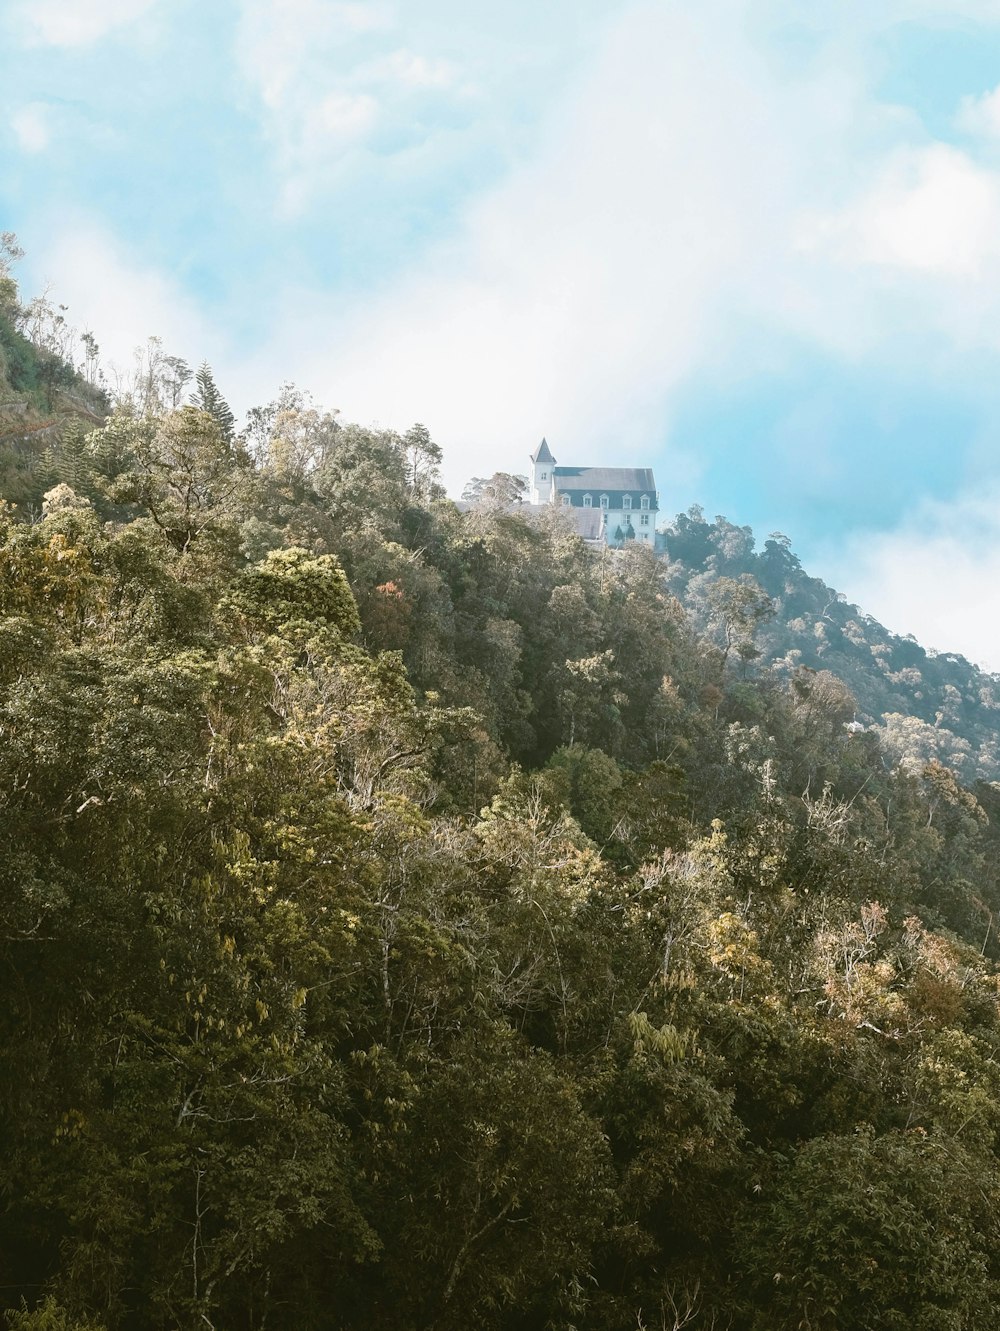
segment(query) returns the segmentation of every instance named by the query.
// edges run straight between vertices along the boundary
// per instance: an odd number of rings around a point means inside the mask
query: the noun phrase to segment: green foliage
[[[7,1322],[13,1331],[105,1331],[102,1325],[88,1318],[79,1319],[72,1316],[49,1295],[36,1308],[29,1310],[24,1303],[21,1309],[13,1309],[7,1312]]]
[[[235,433],[235,417],[216,385],[209,365],[204,361],[195,374],[196,390],[192,396],[192,405],[213,417],[223,439],[228,443],[232,444]],[[177,381],[182,386],[188,372],[183,362],[176,362]]]
[[[989,1324],[997,1304],[998,1288],[993,1237],[997,1182],[995,1170],[986,1174],[959,1144],[919,1130],[878,1136],[864,1127],[850,1136],[819,1137],[800,1146],[790,1163],[779,1166],[763,1188],[741,1257],[757,1291],[767,1288],[767,1313],[757,1312],[749,1324],[763,1328],[797,1328],[806,1324],[821,1330],[847,1327],[886,1331],[955,1329]]]
[[[101,422],[109,406],[100,375],[97,346],[91,334],[81,336],[82,362],[76,365],[77,337],[67,321],[65,307],[55,307],[44,296],[22,305],[13,271],[23,254],[12,232],[0,233],[0,499],[22,506],[25,511],[39,512],[44,491],[61,482],[87,493],[90,473],[82,448],[83,430]]]
[[[115,502],[136,505],[146,511],[171,545],[180,553],[197,555],[196,543],[237,542],[239,521],[249,516],[253,481],[247,458],[226,436],[213,415],[192,407],[184,407],[159,420],[121,414],[107,427],[108,444],[130,464],[111,483],[108,494]]]
[[[834,675],[854,698],[854,720],[866,727],[874,727],[894,760],[916,766],[935,757],[958,769],[966,780],[1000,776],[1000,748],[997,741],[1000,688],[995,679],[956,654],[926,651],[911,637],[896,636],[820,580],[806,574],[785,535],[773,532],[757,554],[749,528],[736,528],[722,516],[709,523],[697,507],[677,517],[665,540],[670,563],[669,586],[686,606],[700,630],[711,633],[722,648],[738,651],[740,639],[760,653],[746,657],[792,679],[804,669]],[[758,620],[749,636],[725,614],[725,602],[732,600],[734,586],[757,584],[775,612]]]
[[[833,652],[774,659],[791,608],[806,622],[812,587],[779,535],[756,557],[750,532],[693,512],[677,521],[669,565],[638,548],[594,558],[555,515],[520,515],[486,496],[463,513],[438,493],[438,449],[422,426],[401,435],[343,424],[289,387],[234,440],[211,409],[155,410],[167,380],[159,353],[149,362],[148,403],[50,445],[35,515],[0,509],[0,952],[6,996],[0,1015],[0,1287],[11,1326],[88,1331],[293,1325],[305,1331],[682,1327],[875,1329],[991,1327],[1000,1308],[995,1252],[1000,1151],[998,790],[961,784],[976,763],[945,724],[906,714],[862,726]]]
[[[236,583],[230,599],[249,629],[260,632],[281,633],[297,621],[314,630],[329,629],[344,638],[351,638],[360,627],[355,601],[342,570],[332,555],[310,556],[306,550],[295,547],[270,552],[265,559],[244,572]]]

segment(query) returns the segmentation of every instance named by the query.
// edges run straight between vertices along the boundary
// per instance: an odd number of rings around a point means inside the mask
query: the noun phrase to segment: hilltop
[[[758,552],[752,530],[720,516],[710,523],[697,505],[676,518],[656,542],[667,563],[666,585],[682,603],[695,631],[722,646],[731,629],[725,611],[726,588],[735,583],[758,589],[766,601],[752,628],[752,650],[742,658],[744,674],[766,672],[783,679],[804,678],[810,672],[826,672],[844,683],[853,700],[851,725],[876,733],[888,758],[916,768],[933,759],[948,765],[966,781],[1000,779],[1000,678],[977,668],[958,653],[930,653],[911,636],[897,636],[822,580],[809,575],[784,536],[774,532]],[[183,361],[165,354],[155,337],[138,355],[132,379],[109,392],[94,335],[75,333],[64,309],[43,296],[22,304],[10,270],[20,252],[9,234],[0,246],[0,496],[27,512],[40,513],[44,493],[59,483],[68,485],[111,517],[124,512],[108,500],[116,470],[130,465],[128,458],[86,442],[87,435],[105,425],[114,399],[142,415],[178,406],[193,376]],[[199,373],[197,400],[222,406],[227,431],[235,431],[232,416],[204,366]],[[251,413],[248,438],[266,416],[301,409],[307,395],[292,396]],[[348,549],[343,553],[348,568],[358,556]],[[484,502],[494,502],[487,484]],[[375,457],[360,465],[381,465]]]

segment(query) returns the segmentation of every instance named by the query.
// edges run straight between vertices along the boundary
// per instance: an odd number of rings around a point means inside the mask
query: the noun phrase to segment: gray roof
[[[630,492],[640,494],[645,493],[655,497],[656,489],[652,470],[647,468],[579,467],[560,466],[553,470],[557,490],[573,491],[577,490],[595,493],[607,491]]]
[[[600,509],[591,509],[571,507],[567,510],[561,510],[570,514],[574,523],[576,533],[585,540],[600,540],[604,535],[603,514]]]
[[[554,464],[555,460],[544,437],[542,441],[530,457],[530,461],[535,464],[540,463]]]
[[[524,516],[552,517],[554,513],[571,525],[576,534],[585,540],[594,541],[602,540],[604,535],[603,514],[600,509],[585,509],[581,507],[559,506],[547,502],[535,504],[524,503],[514,510]]]

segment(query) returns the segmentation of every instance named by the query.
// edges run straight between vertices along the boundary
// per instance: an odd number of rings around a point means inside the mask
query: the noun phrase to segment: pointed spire
[[[555,465],[555,460],[544,437],[542,441],[531,455],[529,460],[534,464],[544,463],[552,465]]]

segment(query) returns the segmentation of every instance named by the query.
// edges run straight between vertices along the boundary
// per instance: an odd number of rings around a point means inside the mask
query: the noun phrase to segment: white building
[[[658,500],[652,469],[646,468],[581,467],[558,466],[545,438],[531,455],[530,498],[532,505],[556,504],[566,509],[579,534],[586,540],[616,547],[633,540],[654,547]]]

